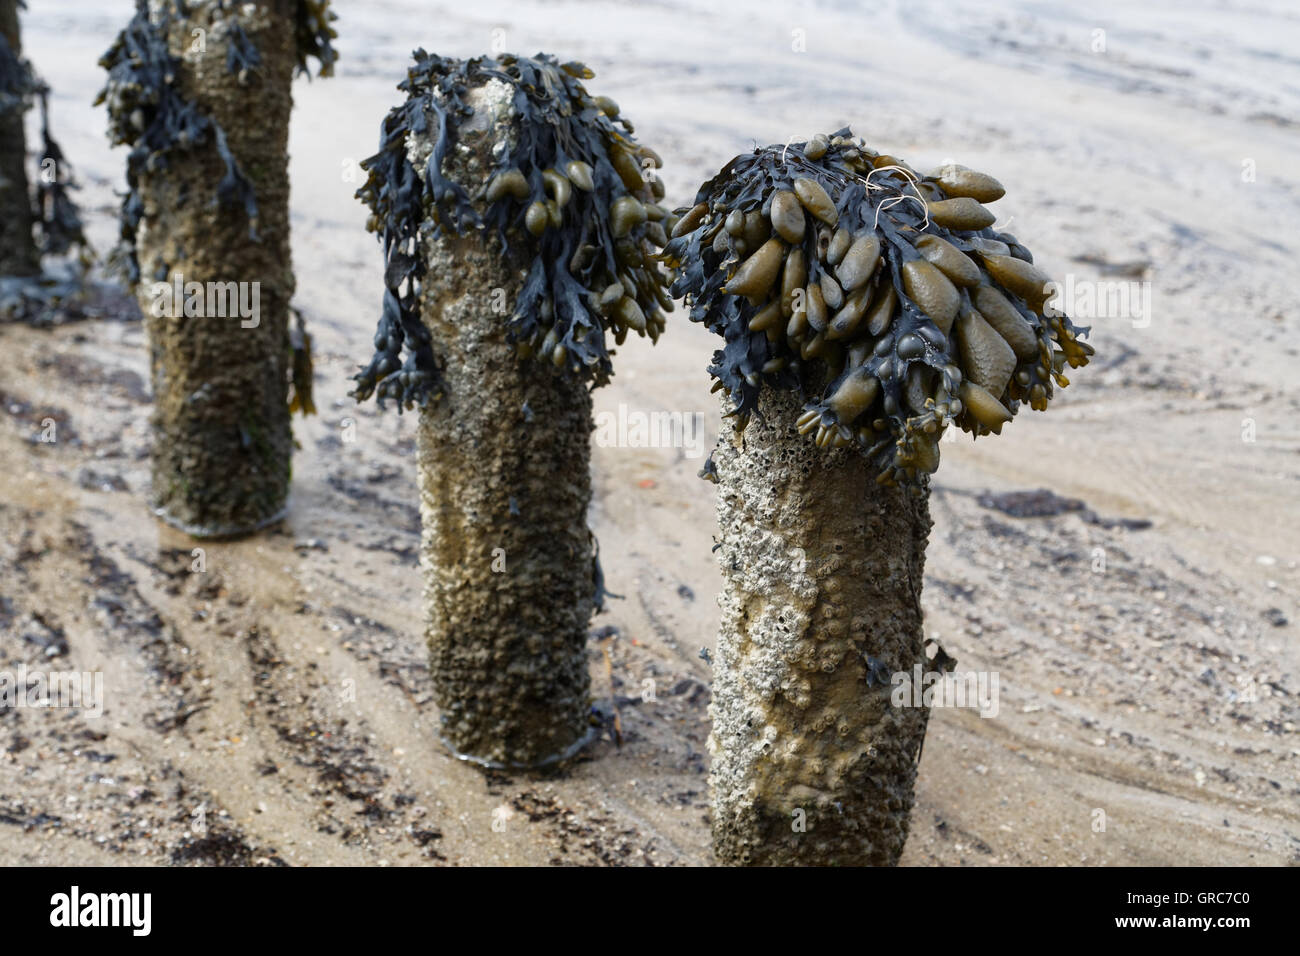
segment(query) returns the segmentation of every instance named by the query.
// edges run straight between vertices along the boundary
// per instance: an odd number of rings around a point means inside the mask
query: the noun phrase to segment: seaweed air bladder
[[[723,595],[711,716],[713,839],[717,859],[728,864],[896,864],[903,849],[929,708],[893,705],[893,676],[928,667],[920,601],[927,536],[929,477],[939,465],[939,437],[953,426],[977,436],[999,433],[1024,405],[1044,410],[1070,367],[1085,365],[1093,352],[1067,318],[1048,305],[1049,281],[1015,237],[992,229],[996,216],[986,207],[1005,193],[990,175],[952,164],[922,176],[897,157],[879,154],[845,129],[801,143],[771,146],[734,159],[699,190],[694,207],[678,210],[664,259],[676,270],[673,295],[688,296],[691,317],[725,340],[709,368],[722,399],[724,427],[706,475],[717,481]]]
[[[307,56],[319,58],[323,75],[333,68],[331,14],[326,3],[139,0],[136,14],[100,62],[110,75],[98,101],[108,104],[110,140],[130,147],[116,264],[137,290],[149,340],[153,394],[152,505],[163,520],[195,536],[227,536],[251,532],[281,518],[285,512],[291,465],[290,387],[297,407],[310,409],[310,381],[292,380],[294,371],[311,370],[300,354],[310,340],[300,329],[291,338],[288,313],[295,283],[290,263],[287,142],[294,70],[306,71]]]
[[[444,741],[459,757],[492,767],[537,767],[574,754],[591,735],[587,646],[589,618],[603,601],[602,580],[586,516],[590,497],[591,390],[612,375],[611,350],[631,333],[657,339],[671,304],[657,256],[667,239],[657,154],[635,142],[616,102],[586,92],[589,69],[543,55],[453,60],[418,51],[401,88],[408,98],[383,121],[379,153],[365,162],[370,177],[358,194],[369,206],[385,255],[385,289],[372,360],[356,377],[355,397],[419,407],[418,454],[427,644]]]

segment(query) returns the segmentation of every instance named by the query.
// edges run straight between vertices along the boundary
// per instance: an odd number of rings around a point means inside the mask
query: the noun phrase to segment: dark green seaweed
[[[612,236],[609,208],[619,197],[633,194],[612,163],[612,149],[643,155],[631,138],[631,124],[605,112],[579,81],[592,75],[582,64],[559,64],[552,56],[485,58],[458,61],[417,50],[406,79],[398,86],[408,97],[383,120],[379,152],[362,163],[370,176],[357,194],[373,212],[369,227],[380,234],[385,262],[385,287],[372,360],[356,377],[355,398],[396,399],[399,410],[425,404],[440,394],[440,372],[430,339],[419,317],[418,297],[426,271],[418,246],[427,229],[431,238],[477,230],[497,237],[507,251],[511,226],[522,226],[529,206],[548,199],[542,172],[576,161],[591,166],[594,190],[574,190],[560,228],[548,228],[537,238],[522,229],[534,258],[507,326],[509,341],[531,348],[549,336],[551,352],[539,358],[552,361],[556,345],[564,351],[555,363],[600,386],[613,372],[605,335],[611,324],[596,301],[613,276],[636,274],[637,302],[650,319],[650,335],[655,336],[658,310],[672,307],[661,291],[667,281],[646,252],[657,223],[642,223],[623,239]],[[513,106],[520,118],[514,150],[499,158],[496,173],[517,169],[527,179],[529,198],[503,197],[488,203],[481,217],[464,188],[444,175],[443,162],[472,110],[465,100],[466,88],[493,77],[515,87]],[[407,136],[412,132],[432,139],[434,147],[421,179],[407,156]],[[656,180],[637,192],[648,202],[663,192]]]
[[[847,128],[820,139],[821,155],[811,159],[805,151],[811,143],[777,144],[735,158],[699,190],[695,201],[710,212],[667,244],[663,259],[676,269],[671,294],[687,298],[690,320],[701,323],[724,340],[708,370],[726,393],[741,424],[757,411],[762,388],[797,392],[832,437],[856,443],[878,464],[886,481],[918,484],[938,460],[917,454],[914,441],[933,441],[935,433],[953,422],[979,435],[988,432],[970,417],[936,402],[925,413],[909,412],[904,393],[910,369],[917,364],[933,369],[932,380],[954,395],[961,381],[958,347],[905,293],[901,270],[905,263],[921,257],[912,243],[923,234],[942,237],[962,252],[971,252],[976,237],[1003,241],[1016,258],[1032,263],[1032,255],[1010,235],[989,229],[949,230],[928,219],[923,202],[899,199],[904,190],[915,189],[913,174],[880,169],[871,174],[876,188],[868,189],[863,173],[877,154],[866,150]],[[750,323],[765,303],[723,291],[737,262],[755,250],[743,248],[721,223],[733,211],[768,213],[774,192],[791,189],[799,177],[819,182],[833,201],[838,215],[837,227],[855,236],[875,233],[880,242],[882,264],[872,281],[881,289],[891,282],[899,300],[891,325],[862,364],[803,357],[784,335],[751,330]],[[1010,411],[1037,385],[1050,398],[1053,378],[1065,384],[1052,365],[1053,346],[1066,348],[1072,364],[1084,364],[1091,349],[1074,338],[1089,331],[1074,327],[1066,316],[1046,321],[1012,297],[1038,338],[1044,359],[1038,364],[1021,364],[1027,383],[1012,383]],[[839,421],[825,399],[860,366],[879,379],[881,391],[865,420],[883,423],[875,427]],[[809,286],[829,271],[817,235],[826,230],[812,219],[801,244],[807,260]],[[909,347],[900,355],[899,343],[906,341]],[[993,283],[981,265],[983,280]]]

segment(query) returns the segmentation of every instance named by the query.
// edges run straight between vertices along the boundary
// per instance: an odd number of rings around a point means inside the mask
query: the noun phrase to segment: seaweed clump
[[[299,74],[310,76],[310,58],[318,61],[318,76],[329,77],[333,75],[338,52],[332,47],[332,40],[338,37],[332,24],[338,17],[329,7],[329,0],[298,0],[295,27]]]
[[[162,171],[183,152],[207,146],[216,149],[226,169],[216,188],[215,200],[222,205],[242,206],[248,218],[250,240],[257,241],[258,208],[254,187],[231,151],[223,127],[185,96],[176,81],[180,65],[169,49],[167,36],[172,21],[188,17],[194,10],[188,0],[137,0],[135,15],[99,62],[109,72],[107,83],[96,99],[96,105],[108,103],[110,142],[131,147],[127,161],[127,193],[122,199],[120,245],[112,258],[133,285],[142,278],[134,240],[144,211],[139,185],[141,175]],[[331,74],[337,55],[329,41],[338,34],[329,24],[335,18],[326,0],[299,0],[296,17],[299,69],[306,71],[307,56],[318,57],[322,76]],[[249,83],[261,62],[260,55],[233,14],[221,22],[228,35],[226,67],[243,84]],[[160,262],[154,270],[154,279],[166,279],[167,266]],[[217,0],[215,11],[223,14],[236,5]]]
[[[88,257],[90,249],[78,207],[70,195],[70,190],[79,189],[70,163],[65,158],[63,152],[50,133],[49,112],[49,88],[43,82],[37,88],[41,109],[42,151],[36,188],[35,207],[35,221],[38,232],[38,249],[42,255],[63,255],[76,245]]]
[[[369,177],[357,194],[372,210],[367,227],[381,236],[385,262],[385,289],[372,360],[355,378],[355,398],[395,399],[400,410],[438,399],[442,380],[430,337],[419,317],[419,292],[426,273],[419,242],[476,229],[498,237],[504,253],[515,234],[529,244],[532,263],[505,328],[521,359],[535,357],[599,386],[613,374],[606,333],[621,345],[630,330],[656,341],[673,306],[656,256],[667,241],[663,186],[652,170],[663,165],[656,153],[632,140],[633,129],[612,99],[590,95],[581,82],[594,74],[580,63],[560,63],[548,55],[452,60],[420,50],[400,87],[408,99],[389,113],[382,125],[380,151],[362,163]],[[458,128],[475,113],[465,98],[469,87],[494,79],[512,86],[516,128],[479,197],[443,174],[443,160],[458,141]],[[408,149],[412,134],[428,137],[434,146],[420,176]]]
[[[995,215],[984,206],[1006,192],[992,176],[951,164],[922,177],[900,159],[871,150],[847,128],[800,143],[770,146],[734,159],[699,190],[693,208],[677,210],[664,258],[677,272],[671,293],[689,297],[690,316],[726,340],[710,367],[716,390],[725,389],[742,426],[757,408],[761,386],[794,391],[807,400],[797,426],[824,448],[858,445],[878,469],[878,482],[920,488],[939,463],[939,436],[951,423],[977,436],[999,432],[1024,403],[1045,410],[1056,386],[1068,385],[1063,368],[1084,366],[1094,349],[1077,338],[1085,333],[1051,305],[1051,284],[1015,236],[993,230]]]

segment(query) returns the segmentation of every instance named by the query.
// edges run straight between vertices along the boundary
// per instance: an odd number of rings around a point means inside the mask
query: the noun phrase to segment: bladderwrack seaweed
[[[612,374],[608,333],[621,345],[630,331],[657,339],[673,306],[657,256],[667,240],[663,186],[653,171],[663,165],[655,152],[636,143],[614,100],[590,95],[581,82],[593,74],[583,66],[544,56],[452,60],[419,50],[400,88],[408,97],[384,119],[379,152],[362,163],[369,176],[357,194],[372,210],[367,227],[380,235],[385,257],[385,291],[372,360],[356,377],[355,398],[396,399],[400,410],[439,398],[441,371],[417,312],[425,265],[418,249],[420,240],[481,230],[498,240],[504,253],[515,243],[526,243],[532,264],[506,321],[506,332],[521,359],[535,358],[598,386]],[[444,159],[475,123],[475,112],[464,96],[469,87],[493,80],[506,84],[516,120],[508,146],[495,154],[493,173],[476,196],[444,174]],[[429,155],[409,155],[411,133],[433,143]]]
[[[996,216],[984,206],[1006,193],[995,178],[951,163],[923,177],[894,156],[879,154],[845,129],[801,143],[771,146],[734,159],[698,192],[695,205],[674,211],[664,260],[676,270],[671,294],[688,297],[691,320],[702,322],[726,341],[709,367],[742,424],[756,410],[761,386],[797,392],[808,400],[797,427],[824,448],[858,445],[878,466],[880,483],[918,487],[939,463],[939,437],[952,425],[977,435],[999,432],[1024,403],[1045,410],[1056,388],[1068,384],[1062,369],[1086,364],[1093,349],[1079,338],[1086,333],[1049,306],[1050,283],[1015,237],[992,229]]]

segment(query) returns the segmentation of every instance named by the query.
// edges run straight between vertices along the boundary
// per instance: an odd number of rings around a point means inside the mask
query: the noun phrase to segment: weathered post
[[[100,100],[108,102],[111,140],[130,146],[120,258],[145,314],[154,391],[153,508],[165,521],[198,537],[249,533],[282,517],[289,485],[292,442],[288,396],[291,360],[289,305],[294,289],[289,243],[287,142],[295,64],[303,67],[307,53],[320,57],[324,74],[334,61],[325,4],[275,0],[250,2],[139,0],[137,14],[102,60],[110,78]]]
[[[703,475],[718,482],[719,560],[724,579],[712,709],[713,844],[719,861],[731,864],[896,864],[903,850],[929,709],[911,682],[915,667],[928,668],[920,605],[928,516],[928,481],[939,462],[939,438],[953,424],[976,435],[999,432],[1023,402],[1044,410],[1065,365],[1083,365],[1092,351],[1049,301],[1048,281],[1014,237],[991,230],[995,216],[983,206],[1005,192],[992,177],[953,165],[923,178],[901,161],[869,149],[846,130],[798,144],[772,146],[735,159],[700,190],[695,207],[681,211],[665,256],[680,271],[672,292],[692,296],[692,317],[726,339],[711,368],[729,422]]]
[[[33,91],[33,78],[22,54],[17,0],[0,0],[0,276],[31,276],[39,272],[39,260],[33,233],[32,207],[26,170],[26,142],[23,117]]]
[[[549,57],[449,60],[419,52],[402,88],[409,98],[384,120],[380,153],[365,162],[371,176],[359,194],[372,208],[371,228],[381,234],[387,267],[384,305],[370,365],[358,376],[357,397],[395,398],[401,408],[419,404],[418,456],[426,633],[444,741],[457,755],[487,766],[534,767],[566,759],[589,737],[588,622],[602,590],[586,514],[590,498],[591,387],[607,382],[612,370],[606,332],[621,344],[630,329],[657,339],[670,303],[654,256],[666,241],[654,153],[635,144],[613,101],[590,96],[580,82],[592,74],[579,64],[558,64]]]

